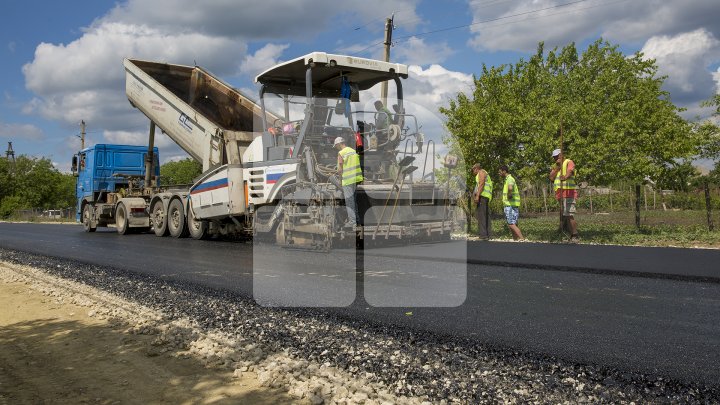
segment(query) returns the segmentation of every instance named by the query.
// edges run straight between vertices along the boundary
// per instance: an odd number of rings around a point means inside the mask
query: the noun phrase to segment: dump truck
[[[447,187],[436,183],[434,141],[426,142],[414,115],[404,110],[402,80],[408,77],[407,65],[321,52],[314,52],[273,67],[255,77],[259,88],[259,101],[254,100],[202,68],[125,58],[126,90],[128,101],[150,119],[149,142],[143,158],[144,176],[126,176],[129,185],[120,193],[115,189],[100,190],[78,197],[79,218],[87,230],[114,223],[119,233],[152,228],[157,236],[205,238],[216,235],[230,235],[265,238],[286,246],[328,250],[335,242],[364,240],[424,241],[447,240],[456,224],[452,213],[454,202]],[[158,180],[154,139],[157,126],[203,167],[203,173],[190,185],[183,187],[162,186]],[[356,199],[362,226],[355,229],[343,227],[347,214],[336,168],[337,154],[332,142],[339,136],[360,154],[365,181],[357,187]],[[397,100],[394,114],[354,109],[362,97],[370,101],[370,89],[383,82],[394,83]],[[138,211],[142,205],[145,215],[130,219],[119,214]],[[448,170],[452,170],[454,159],[446,159]]]

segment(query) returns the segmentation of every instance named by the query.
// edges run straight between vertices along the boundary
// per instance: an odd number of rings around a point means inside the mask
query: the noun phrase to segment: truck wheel
[[[187,229],[186,218],[184,213],[182,201],[178,199],[173,199],[169,205],[167,216],[167,224],[171,237],[180,238],[187,236]]]
[[[121,203],[117,206],[115,214],[116,224],[116,229],[119,234],[124,235],[130,233],[129,230],[130,230],[128,222],[127,211],[124,205]]]
[[[191,237],[198,240],[202,239],[206,239],[208,235],[208,226],[207,222],[200,220],[196,219],[193,212],[191,207],[189,207],[188,212],[187,218],[188,226],[188,230]]]
[[[151,219],[154,230],[156,236],[161,237],[168,235],[168,223],[167,218],[162,201],[156,201],[151,210]]]
[[[96,227],[92,227],[92,213],[91,209],[92,209],[90,204],[86,204],[83,209],[82,218],[83,227],[85,232],[94,232],[96,231]]]

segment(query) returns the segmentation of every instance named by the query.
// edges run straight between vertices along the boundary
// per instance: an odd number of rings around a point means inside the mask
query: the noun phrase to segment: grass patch
[[[720,248],[720,219],[716,213],[713,219],[717,229],[711,233],[708,229],[705,211],[644,211],[641,215],[641,228],[636,228],[633,212],[598,214],[581,213],[576,216],[581,243],[609,244],[639,246],[667,246]],[[535,216],[521,214],[519,224],[524,236],[530,241],[549,242],[565,242],[569,237],[559,232],[559,218],[556,214]],[[493,238],[502,239],[512,239],[503,216],[494,216],[492,222]],[[472,233],[476,234],[476,223],[472,224]]]

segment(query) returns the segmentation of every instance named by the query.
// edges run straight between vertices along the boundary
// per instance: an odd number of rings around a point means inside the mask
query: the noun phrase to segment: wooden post
[[[707,218],[708,227],[709,231],[714,231],[714,224],[712,218],[712,207],[711,200],[710,196],[709,183],[706,178],[704,185],[704,189],[705,199]]]
[[[81,120],[81,149],[82,151],[85,147],[85,143],[86,127],[84,120]]]
[[[641,189],[640,191],[641,185],[636,183],[635,188],[635,220],[636,228],[640,229],[640,211],[641,203],[640,205]]]

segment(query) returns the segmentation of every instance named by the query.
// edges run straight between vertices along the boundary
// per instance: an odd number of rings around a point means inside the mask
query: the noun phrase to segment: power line
[[[600,7],[603,7],[624,2],[629,0],[618,0],[595,5],[569,10],[561,11],[554,13],[546,14],[538,16],[532,16],[521,20],[515,21],[511,21],[498,24],[492,24],[487,26],[488,28],[492,28],[515,24],[548,17],[560,15],[568,14]],[[395,43],[406,42],[413,38],[411,36],[406,36],[393,42]]]
[[[624,2],[629,0],[617,0],[615,1],[609,2],[580,8],[542,15],[541,16],[529,17],[523,20],[506,22],[501,24],[493,24],[487,26],[492,28],[497,27],[533,20],[548,17],[560,15],[573,13],[578,11],[582,11],[600,7],[603,7]]]
[[[576,4],[585,2],[591,0],[577,0],[570,2],[561,4],[515,14],[480,21],[468,24],[461,25],[443,28],[409,35],[402,36],[395,38],[398,40],[404,39],[412,37],[417,37],[464,28],[467,28],[472,26],[511,18],[540,12],[569,6]]]
[[[405,42],[414,37],[424,36],[474,26],[474,25],[485,24],[492,22],[504,20],[525,15],[529,15],[540,12],[569,6],[589,1],[591,0],[578,0],[561,4],[514,14],[485,20],[467,24],[449,27],[397,37],[393,40],[393,44],[401,42]],[[614,2],[600,4],[592,6],[561,12],[543,15],[522,20],[508,22],[504,24],[495,24],[491,27],[495,27],[513,24],[533,19],[537,19],[580,11],[620,3],[628,0],[619,0]],[[371,44],[362,49],[351,54],[353,56],[361,54],[369,49],[379,45],[383,45],[384,41],[379,41]],[[487,4],[496,3],[504,0],[490,0]]]
[[[350,54],[350,56],[355,56],[361,54],[367,50],[378,45],[383,45],[384,43],[384,41],[379,41],[381,42],[374,43],[364,48],[359,51]]]

